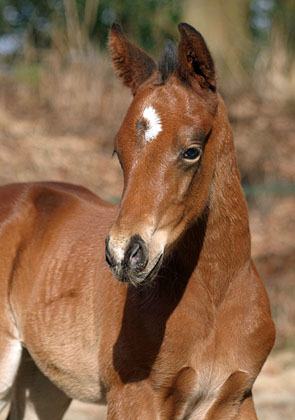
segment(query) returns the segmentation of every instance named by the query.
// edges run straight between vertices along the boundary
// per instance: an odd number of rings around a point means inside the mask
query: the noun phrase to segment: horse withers
[[[250,239],[247,209],[240,183],[232,134],[224,104],[217,91],[214,63],[202,37],[192,26],[179,24],[180,40],[177,51],[173,44],[168,44],[158,65],[144,52],[125,38],[118,24],[114,24],[110,34],[110,49],[115,69],[122,82],[131,89],[134,98],[115,140],[115,150],[124,172],[124,190],[119,208],[110,205],[82,187],[58,183],[13,184],[0,188],[0,295],[2,300],[0,318],[0,387],[1,407],[11,400],[9,419],[60,420],[72,399],[108,404],[107,420],[198,420],[255,420],[256,416],[252,398],[252,386],[274,343],[274,329],[267,295],[250,256]]]

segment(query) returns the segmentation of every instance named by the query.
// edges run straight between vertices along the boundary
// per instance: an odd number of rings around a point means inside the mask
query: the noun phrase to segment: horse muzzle
[[[155,258],[149,259],[148,247],[140,235],[137,234],[132,236],[126,247],[125,242],[117,242],[111,239],[109,234],[107,237],[105,243],[105,249],[106,261],[116,278],[120,281],[137,285],[153,279],[158,272],[162,261],[162,253]]]

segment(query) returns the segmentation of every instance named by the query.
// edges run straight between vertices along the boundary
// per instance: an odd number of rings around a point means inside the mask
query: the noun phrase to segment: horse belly
[[[104,398],[99,373],[98,358],[93,355],[97,355],[97,351],[92,353],[91,350],[84,350],[79,339],[72,343],[56,343],[53,347],[47,341],[47,347],[38,345],[38,349],[32,342],[27,344],[28,351],[39,368],[56,386],[62,390],[71,398],[87,402],[98,403],[104,403]]]
[[[91,252],[79,246],[73,250],[65,242],[51,242],[36,258],[37,264],[33,267],[29,260],[29,252],[22,257],[22,266],[32,266],[30,276],[21,269],[13,281],[12,300],[15,313],[16,322],[19,327],[22,341],[39,369],[59,388],[71,398],[89,402],[101,402],[103,398],[100,383],[99,365],[100,321],[100,310],[101,302],[95,288],[97,281],[96,271],[91,266],[83,264],[87,258],[93,257]],[[36,252],[35,247],[30,253]]]
[[[23,326],[23,341],[31,356],[39,368],[55,385],[66,393],[69,397],[89,402],[102,402],[102,393],[100,383],[98,353],[100,337],[97,321],[93,316],[93,309],[90,302],[86,303],[82,301],[80,297],[62,295],[62,298],[42,303],[36,303],[28,310]]]

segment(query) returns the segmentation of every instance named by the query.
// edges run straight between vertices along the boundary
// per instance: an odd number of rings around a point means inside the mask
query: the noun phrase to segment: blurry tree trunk
[[[186,0],[184,4],[184,17],[186,21],[196,27],[203,35],[217,63],[218,75],[222,82],[223,87],[230,91],[243,87],[249,83],[250,76],[249,69],[253,48],[248,22],[248,13],[250,0],[229,0],[222,2],[218,0]],[[228,82],[226,87],[224,81]]]
[[[84,13],[83,19],[80,20],[76,0],[64,0],[66,24],[68,39],[69,47],[71,52],[77,51],[84,52],[88,50],[90,46],[90,36],[96,21],[97,17],[97,13],[99,4],[99,0],[85,0]]]
[[[68,37],[69,48],[72,54],[76,50],[82,50],[82,37],[79,19],[77,7],[76,0],[64,0],[65,13],[67,33]]]
[[[98,8],[99,4],[99,0],[87,0],[85,6],[83,25],[83,26],[85,33],[89,36],[95,24],[97,17]]]
[[[257,76],[253,79],[254,85],[262,98],[282,102],[295,102],[295,0],[276,1],[272,16],[272,24],[266,42],[260,50],[255,65],[255,72]]]

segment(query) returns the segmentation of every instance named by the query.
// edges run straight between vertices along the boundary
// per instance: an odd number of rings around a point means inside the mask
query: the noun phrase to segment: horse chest
[[[191,305],[186,298],[174,308],[167,302],[156,302],[149,307],[143,307],[139,303],[131,305],[134,301],[134,296],[127,296],[118,333],[113,336],[114,342],[109,342],[109,347],[112,351],[112,360],[115,370],[124,382],[131,379],[140,380],[148,377],[153,370],[157,370],[169,372],[174,372],[183,367],[193,355],[195,351],[202,352],[202,347],[207,346],[208,340],[212,342],[213,317],[210,313],[211,309],[209,304]],[[203,322],[205,315],[207,322]],[[108,333],[105,338],[109,340]]]
[[[213,317],[209,314],[210,309],[209,305],[200,305],[193,309],[187,301],[182,302],[173,310],[166,304],[161,305],[155,304],[146,309],[138,304],[133,306],[128,304],[133,302],[134,297],[128,295],[127,297],[118,333],[113,335],[111,342],[109,333],[111,326],[107,329],[105,338],[108,342],[109,352],[101,352],[104,366],[112,365],[121,382],[126,383],[151,379],[155,388],[166,386],[167,378],[171,378],[185,366],[195,364],[194,359],[197,354],[203,354],[213,341],[212,332]],[[205,325],[202,321],[204,313],[209,322]],[[109,318],[113,320],[114,316]]]
[[[134,379],[149,381],[153,389],[164,419],[172,419],[179,420],[193,418],[197,415],[201,420],[214,404],[227,378],[232,372],[226,361],[227,355],[221,356],[215,327],[215,321],[210,307],[206,309],[198,305],[194,310],[188,305],[184,305],[184,309],[180,306],[169,318],[165,324],[165,328],[160,331],[161,323],[155,323],[152,329],[150,322],[142,337],[145,337],[145,347],[142,341],[140,348],[145,350],[141,353],[142,358],[135,354],[132,355],[133,366],[137,365],[138,373],[147,361],[146,370]],[[198,319],[207,320],[206,324],[200,323]],[[147,358],[152,355],[152,359]]]

